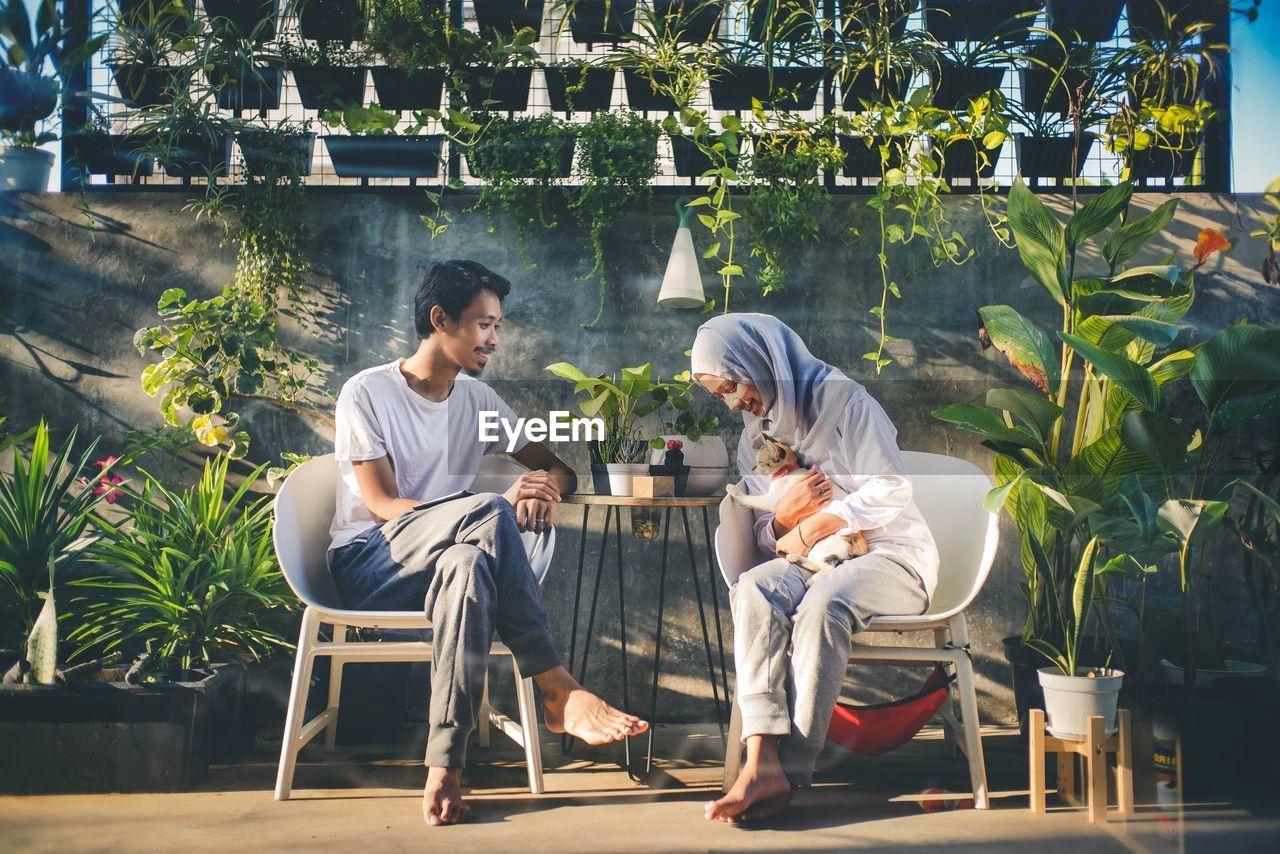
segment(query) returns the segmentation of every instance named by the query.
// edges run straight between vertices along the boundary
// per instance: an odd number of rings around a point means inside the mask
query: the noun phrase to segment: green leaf
[[[1063,229],[1040,199],[1030,191],[1019,176],[1011,187],[1007,206],[1009,222],[1016,236],[1018,249],[1024,265],[1030,274],[1059,305],[1066,305],[1069,290],[1066,267],[1066,249]]]
[[[1184,430],[1178,422],[1160,413],[1135,410],[1127,413],[1121,425],[1121,437],[1125,445],[1157,463],[1161,469],[1167,471],[1175,467],[1186,458],[1188,440]]]
[[[1080,337],[1059,331],[1059,337],[1090,363],[1095,369],[1129,393],[1145,410],[1154,411],[1160,408],[1162,401],[1161,391],[1151,374],[1143,367],[1122,354],[1102,349]]]
[[[1116,185],[1090,200],[1073,215],[1065,230],[1065,245],[1068,252],[1074,251],[1084,241],[1108,227],[1128,204],[1133,192],[1133,185],[1127,181]]]
[[[1280,329],[1267,329],[1249,324],[1241,324],[1218,331],[1200,346],[1190,372],[1190,382],[1207,410],[1213,415],[1228,402],[1266,388],[1280,381]]]
[[[1062,417],[1064,410],[1047,398],[1019,390],[1001,388],[989,390],[986,399],[986,406],[1007,411],[1016,419],[1035,433],[1043,442],[1047,442],[1054,424]]]
[[[985,437],[1027,449],[1038,450],[1041,443],[1026,427],[1008,427],[999,414],[993,410],[969,404],[952,404],[932,412],[934,417]],[[874,358],[876,354],[867,354]]]
[[[1114,268],[1123,264],[1139,251],[1144,243],[1152,236],[1165,228],[1171,220],[1179,203],[1179,199],[1170,199],[1159,206],[1151,213],[1133,222],[1127,223],[1110,236],[1103,250],[1103,258]]]
[[[181,302],[186,299],[186,292],[180,288],[169,288],[162,293],[157,304],[157,309],[164,309]]]
[[[1211,533],[1223,519],[1229,507],[1228,502],[1184,499],[1171,499],[1162,504],[1158,512],[1158,519],[1161,529],[1177,536],[1185,549]]]
[[[1056,348],[1046,332],[1007,305],[995,305],[982,307],[979,312],[984,328],[991,343],[1007,357],[1011,363],[1047,395],[1059,384],[1060,368]]]

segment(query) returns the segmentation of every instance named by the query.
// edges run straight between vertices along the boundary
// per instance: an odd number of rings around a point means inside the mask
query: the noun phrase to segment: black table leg
[[[708,560],[708,571],[711,597],[715,622],[716,639],[719,656],[722,679],[722,685],[726,704],[731,712],[732,708],[729,689],[726,663],[717,590],[720,580],[712,536],[709,524],[709,514],[708,507],[701,507],[704,526],[704,534]]]
[[[659,597],[655,638],[655,653],[652,684],[646,763],[646,774],[652,773],[654,735],[658,687],[659,681],[662,633],[665,599],[665,584],[668,562],[668,548],[671,518],[671,508],[664,509],[663,532],[663,542],[660,567]]]
[[[568,669],[571,674],[574,672],[576,657],[578,626],[579,622],[586,543],[589,535],[589,521],[590,505],[584,504],[582,522],[580,532],[580,547],[579,551],[570,644]],[[569,744],[569,737],[566,733],[562,738],[562,752],[567,752]]]
[[[615,529],[618,586],[622,677],[623,687],[623,701],[622,708],[624,712],[630,714],[627,644],[627,638],[625,616],[625,598],[622,551],[621,506],[616,511],[614,519]],[[626,736],[624,742],[625,767],[630,776],[632,770],[630,744],[630,736]]]
[[[710,676],[718,725],[722,742],[726,741],[725,723],[720,704],[719,686],[716,679],[715,666],[712,655],[696,558],[686,507],[681,507],[683,528],[685,533],[689,554],[691,573],[695,589],[695,595],[698,607],[705,652]]]
[[[585,683],[588,664],[592,634],[597,611],[598,601],[603,573],[603,568],[609,535],[609,527],[612,515],[616,509],[612,506],[607,506],[600,551],[598,559],[595,581],[587,626],[584,638],[583,653],[581,669],[577,679],[580,684]],[[566,751],[572,743],[572,737],[566,735],[563,742]]]

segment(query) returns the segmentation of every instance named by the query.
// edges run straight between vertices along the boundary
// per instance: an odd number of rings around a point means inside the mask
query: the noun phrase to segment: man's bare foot
[[[535,677],[543,696],[545,721],[549,730],[555,733],[567,733],[593,745],[605,744],[642,733],[649,727],[647,722],[612,707],[580,685],[561,667]]]
[[[793,790],[777,756],[776,738],[767,737],[764,747],[749,744],[748,759],[734,784],[722,798],[705,803],[705,817],[709,820],[717,819],[732,823],[760,819],[776,814],[788,806],[792,798]]]
[[[454,824],[464,821],[470,817],[471,807],[461,797],[461,768],[452,768],[430,767],[423,797],[423,815],[427,823],[432,826]]]

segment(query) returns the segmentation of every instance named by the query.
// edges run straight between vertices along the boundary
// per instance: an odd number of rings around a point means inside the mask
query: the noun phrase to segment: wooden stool
[[[1103,717],[1095,716],[1089,718],[1086,739],[1079,741],[1058,738],[1046,734],[1044,710],[1031,709],[1029,728],[1030,808],[1033,813],[1046,812],[1045,763],[1046,753],[1057,753],[1057,793],[1062,800],[1072,806],[1082,806],[1075,790],[1076,756],[1084,756],[1086,764],[1085,798],[1089,823],[1106,822],[1108,805],[1107,768],[1107,753],[1116,753],[1116,792],[1117,814],[1126,819],[1134,813],[1132,742],[1129,710],[1117,710],[1117,733],[1110,738],[1106,738]]]

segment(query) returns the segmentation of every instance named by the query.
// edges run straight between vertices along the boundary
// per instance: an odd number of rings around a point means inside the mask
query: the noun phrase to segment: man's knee
[[[494,527],[506,525],[515,526],[516,522],[515,510],[509,502],[502,496],[496,493],[479,493],[471,497],[472,505],[472,511],[478,519]]]
[[[488,555],[482,550],[473,544],[456,544],[444,550],[437,563],[437,572],[441,586],[445,588],[460,588],[469,589],[476,588],[480,591],[490,591],[493,587],[492,573]]]
[[[796,626],[800,630],[809,625],[819,628],[834,626],[850,631],[855,620],[850,605],[838,592],[825,588],[821,585],[813,585],[806,593],[798,605],[793,619]]]

